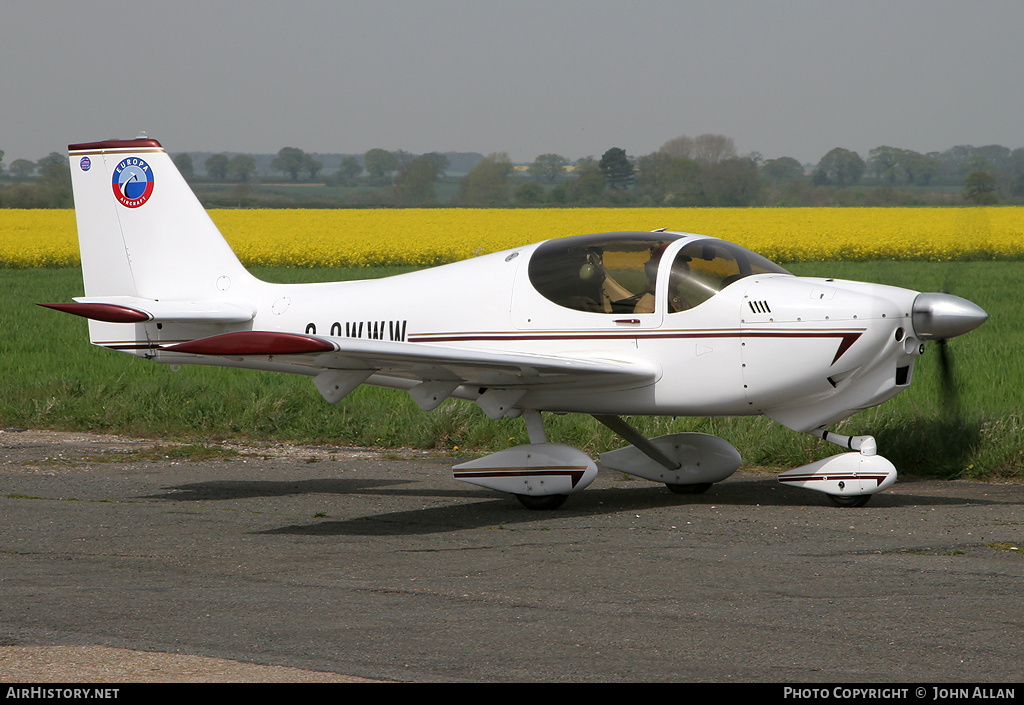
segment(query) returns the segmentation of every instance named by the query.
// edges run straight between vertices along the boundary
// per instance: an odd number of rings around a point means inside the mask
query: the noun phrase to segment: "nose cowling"
[[[914,300],[912,311],[912,324],[918,338],[924,340],[944,340],[964,334],[978,327],[987,320],[988,314],[974,303],[960,297],[943,293],[921,293]]]

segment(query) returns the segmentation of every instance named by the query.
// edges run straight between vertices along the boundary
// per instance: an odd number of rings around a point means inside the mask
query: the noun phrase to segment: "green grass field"
[[[179,370],[93,347],[88,342],[85,320],[35,306],[36,302],[61,302],[83,293],[78,269],[0,269],[0,332],[0,427],[86,430],[206,442],[229,438],[289,441],[388,448],[415,447],[447,453],[486,452],[529,441],[521,419],[488,420],[475,405],[451,401],[431,413],[423,413],[405,393],[362,386],[336,406],[324,402],[308,378],[232,369],[184,366]],[[979,330],[949,343],[961,389],[961,413],[955,418],[944,405],[936,350],[933,345],[917,363],[911,388],[886,404],[861,413],[834,429],[842,433],[875,435],[880,453],[892,460],[903,475],[1024,479],[1021,384],[1024,379],[1024,333],[1020,328],[1018,279],[1024,262],[927,263],[925,262],[809,262],[788,266],[794,273],[881,282],[926,291],[948,290],[980,304],[991,316]],[[747,465],[791,467],[838,452],[835,446],[790,431],[764,418],[633,419],[649,435],[688,430],[714,433],[738,447]],[[590,417],[546,415],[550,440],[572,444],[595,454],[624,444]],[[274,281],[320,281],[392,274],[398,270],[275,269],[254,271],[259,277]]]

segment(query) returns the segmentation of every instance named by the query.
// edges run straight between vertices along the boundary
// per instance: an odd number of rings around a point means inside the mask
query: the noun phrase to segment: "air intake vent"
[[[750,301],[748,303],[753,313],[771,313],[771,310],[766,301]]]
[[[895,383],[898,386],[904,386],[908,384],[910,380],[911,366],[905,366],[896,368]]]

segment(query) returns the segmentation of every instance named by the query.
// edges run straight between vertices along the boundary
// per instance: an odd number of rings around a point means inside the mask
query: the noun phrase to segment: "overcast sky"
[[[0,16],[0,145],[7,166],[16,158],[36,160],[73,142],[132,137],[143,130],[170,151],[273,153],[288,145],[312,152],[362,153],[375,147],[413,152],[448,151],[506,152],[517,162],[553,151],[574,160],[619,146],[635,157],[649,153],[676,136],[715,133],[733,137],[738,151],[815,162],[832,147],[852,148],[866,158],[869,149],[884,144],[927,153],[962,144],[1024,147],[1024,3],[1020,0],[503,0],[251,0],[247,2],[220,0],[4,0]]]

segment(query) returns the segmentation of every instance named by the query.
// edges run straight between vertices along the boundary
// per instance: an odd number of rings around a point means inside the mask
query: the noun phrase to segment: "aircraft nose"
[[[914,300],[912,311],[912,320],[914,331],[919,338],[925,340],[943,340],[964,334],[978,327],[987,320],[988,314],[981,308],[972,302],[957,296],[941,293],[920,293]]]

